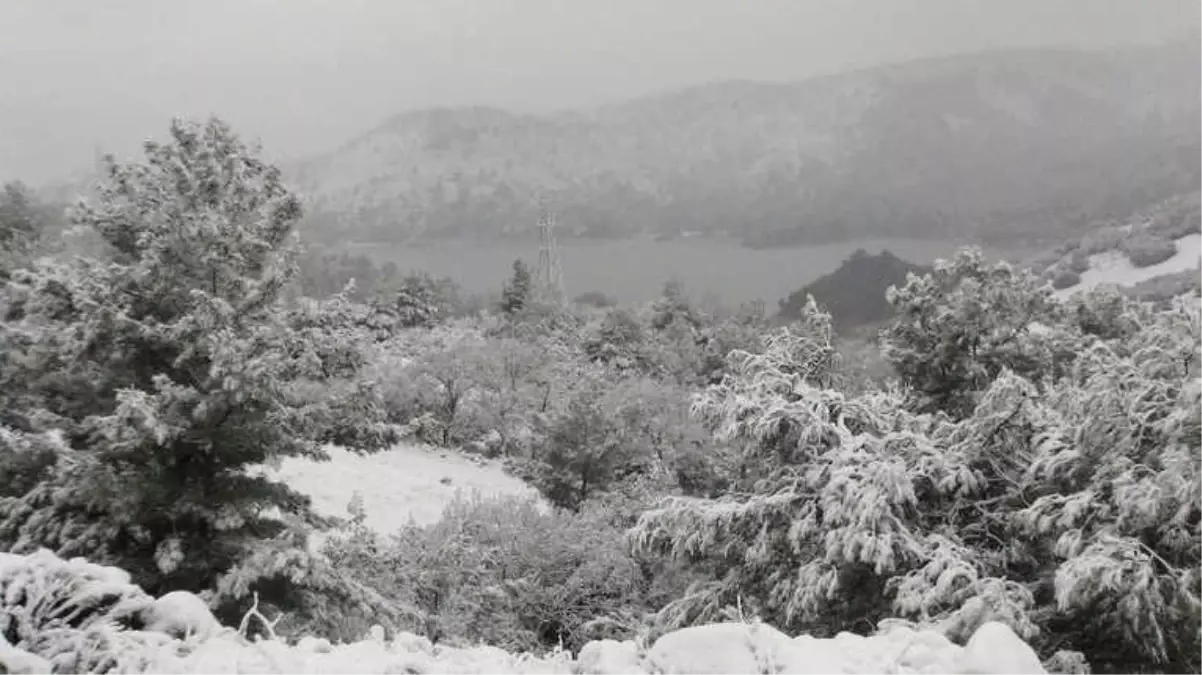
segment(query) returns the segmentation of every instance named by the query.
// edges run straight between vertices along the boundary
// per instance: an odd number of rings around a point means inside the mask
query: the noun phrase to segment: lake
[[[565,288],[570,298],[589,290],[601,291],[623,303],[655,299],[666,281],[677,278],[694,297],[710,296],[732,304],[757,299],[764,300],[771,311],[779,300],[818,277],[833,271],[859,247],[875,254],[886,248],[906,261],[926,264],[956,252],[956,243],[886,239],[789,248],[758,250],[741,247],[737,241],[711,238],[695,238],[661,241],[646,239],[599,242],[563,241],[558,244]],[[374,244],[348,244],[343,248],[349,252],[366,254],[380,264],[392,261],[403,271],[422,270],[438,276],[450,276],[466,289],[475,292],[498,291],[511,272],[512,261],[522,257],[533,269],[538,257],[538,244],[448,242],[413,246]],[[990,259],[1024,256],[1027,252],[984,248]]]

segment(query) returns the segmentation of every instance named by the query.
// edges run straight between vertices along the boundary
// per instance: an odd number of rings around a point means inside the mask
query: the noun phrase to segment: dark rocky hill
[[[813,295],[817,303],[828,311],[840,331],[847,331],[885,321],[892,316],[892,309],[885,297],[888,287],[905,285],[908,273],[924,274],[932,268],[906,262],[886,250],[877,255],[872,255],[860,248],[835,271],[812,282],[780,302],[779,316],[783,321],[797,318],[809,295]]]

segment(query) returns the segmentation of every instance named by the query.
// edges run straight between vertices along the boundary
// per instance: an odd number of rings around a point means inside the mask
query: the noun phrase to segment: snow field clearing
[[[1181,272],[1197,268],[1202,257],[1202,234],[1190,234],[1175,241],[1177,254],[1165,261],[1148,267],[1138,268],[1131,264],[1122,251],[1115,250],[1089,256],[1090,269],[1081,274],[1081,282],[1075,285],[1055,292],[1057,296],[1064,299],[1079,291],[1085,291],[1103,284],[1112,284],[1126,287],[1157,277]]]
[[[533,500],[539,500],[538,492],[517,478],[506,474],[499,463],[467,457],[455,451],[414,444],[399,444],[391,449],[372,454],[360,456],[338,447],[327,447],[331,460],[323,462],[288,457],[277,469],[268,469],[267,474],[312,497],[314,510],[325,516],[348,517],[347,507],[356,492],[362,496],[367,527],[383,535],[391,534],[411,521],[421,525],[435,523],[458,493],[466,497],[477,491],[482,496],[526,496]]]

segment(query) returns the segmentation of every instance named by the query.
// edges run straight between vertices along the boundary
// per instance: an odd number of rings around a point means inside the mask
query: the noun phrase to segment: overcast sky
[[[162,135],[172,115],[222,115],[245,137],[261,139],[272,157],[296,156],[329,149],[402,110],[438,105],[485,104],[526,111],[585,106],[698,83],[726,79],[791,80],[879,63],[934,55],[1023,46],[1102,46],[1159,42],[1199,27],[1199,0],[0,0],[0,181],[18,177],[38,185],[90,166],[96,150],[132,154],[143,137]]]

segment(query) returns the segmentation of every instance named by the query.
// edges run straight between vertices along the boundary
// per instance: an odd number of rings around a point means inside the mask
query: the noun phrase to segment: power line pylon
[[[546,198],[540,195],[537,199],[539,215],[538,222],[540,245],[536,275],[537,295],[541,301],[560,306],[564,305],[566,301],[559,255],[554,234],[556,222],[555,213],[549,208]]]

